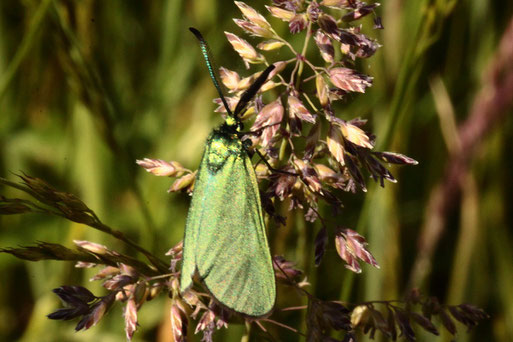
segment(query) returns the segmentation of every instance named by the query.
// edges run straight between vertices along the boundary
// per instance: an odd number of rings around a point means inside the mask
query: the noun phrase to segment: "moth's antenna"
[[[233,117],[233,113],[232,113],[226,100],[224,96],[213,66],[214,62],[213,58],[211,57],[211,53],[207,43],[201,34],[196,28],[190,27],[189,29],[195,36],[198,39],[203,56],[206,62],[209,73],[214,85],[217,90],[222,102],[228,113],[228,115]]]
[[[274,65],[271,65],[266,68],[250,87],[243,93],[234,111],[234,115],[235,117],[239,114],[243,112],[247,105],[253,98],[261,87],[267,80],[270,73],[275,67]]]

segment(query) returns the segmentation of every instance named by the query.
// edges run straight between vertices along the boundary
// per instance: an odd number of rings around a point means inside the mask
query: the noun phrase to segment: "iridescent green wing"
[[[215,131],[207,143],[194,192],[186,227],[181,287],[182,291],[191,284],[190,278],[196,267],[200,278],[217,301],[229,309],[253,317],[261,317],[269,313],[274,306],[276,294],[275,279],[263,221],[261,205],[256,178],[251,162],[239,139],[235,136],[228,136]]]
[[[196,257],[199,229],[201,221],[201,217],[193,213],[200,213],[202,208],[207,202],[205,197],[207,185],[206,181],[209,177],[208,169],[205,162],[208,160],[208,144],[203,155],[201,163],[197,174],[190,206],[188,214],[184,233],[183,246],[182,267],[180,277],[180,291],[183,292],[192,285],[192,278],[196,270]]]

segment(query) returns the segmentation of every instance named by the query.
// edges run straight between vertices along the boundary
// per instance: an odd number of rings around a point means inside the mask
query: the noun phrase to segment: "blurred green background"
[[[201,59],[198,45],[187,29],[191,25],[201,30],[209,42],[218,64],[245,74],[244,64],[225,39],[224,30],[244,36],[232,21],[241,14],[231,1],[120,1],[1,0],[0,11],[0,176],[15,180],[13,173],[23,172],[45,180],[57,188],[77,194],[106,222],[160,256],[181,239],[189,201],[186,194],[167,194],[171,179],[150,176],[134,162],[145,157],[179,161],[187,168],[196,169],[206,136],[220,121],[211,99],[217,96]],[[412,282],[412,270],[421,247],[418,242],[433,216],[427,202],[444,179],[455,138],[454,121],[457,126],[467,119],[475,98],[481,88],[484,73],[513,14],[513,1],[418,1],[384,0],[376,12],[382,16],[385,30],[372,32],[372,17],[362,23],[384,46],[360,68],[375,78],[372,89],[335,108],[343,118],[366,117],[382,149],[401,152],[420,161],[418,166],[391,169],[399,182],[382,188],[372,186],[366,194],[345,195],[343,215],[336,219],[340,225],[356,229],[368,239],[372,252],[382,267],[378,270],[365,266],[362,274],[354,276],[342,266],[331,241],[321,267],[313,267],[313,240],[318,227],[305,225],[300,214],[289,214],[286,228],[271,227],[271,250],[297,262],[312,284],[310,291],[323,299],[358,301],[401,298],[413,283],[425,294],[436,295],[446,304],[472,303],[485,309],[492,317],[467,334],[460,324],[457,341],[513,341],[512,161],[511,154],[512,128],[511,105],[496,125],[480,139],[464,181],[463,192],[451,201],[442,233],[428,259],[433,266]],[[76,270],[72,264],[54,261],[33,263],[22,262],[9,255],[0,255],[0,341],[123,341],[123,320],[119,305],[90,331],[74,333],[74,322],[49,321],[45,316],[61,305],[51,290],[63,284],[83,284],[97,294],[103,294],[100,284],[87,282],[95,270]],[[33,215],[0,216],[0,247],[27,245],[39,240],[71,246],[74,239],[91,240],[130,254],[120,242],[80,225],[52,217]],[[165,295],[144,305],[139,314],[140,327],[134,341],[167,341],[168,309]],[[216,333],[215,341],[240,341],[244,326],[231,325],[229,330]],[[302,314],[278,314],[276,319],[305,331]],[[279,307],[302,304],[283,288],[279,294]],[[437,338],[419,331],[418,341],[450,341],[448,334]],[[270,328],[284,340],[298,340],[297,335]],[[283,36],[289,36],[286,25],[271,17]],[[1,195],[19,198],[20,193],[3,187]],[[247,3],[267,15],[263,1]]]

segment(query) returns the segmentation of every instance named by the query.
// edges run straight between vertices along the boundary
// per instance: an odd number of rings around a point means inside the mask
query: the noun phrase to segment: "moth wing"
[[[193,219],[187,222],[187,235],[191,229],[192,236],[186,235],[184,250],[188,255],[184,255],[184,259],[191,259],[190,253],[195,255],[195,262],[200,278],[217,301],[229,309],[253,317],[265,316],[274,308],[276,293],[275,278],[263,220],[259,191],[253,167],[247,153],[243,150],[239,156],[232,155],[227,158],[222,168],[216,173],[200,171],[200,183],[194,194]],[[187,272],[190,272],[190,265],[186,265]],[[194,237],[196,243],[188,241]]]
[[[196,178],[191,202],[187,218],[184,236],[183,247],[182,264],[180,278],[180,291],[183,292],[192,285],[192,278],[196,270],[196,255],[198,239],[199,229],[201,222],[201,209],[204,205],[205,201],[204,201],[207,182],[205,181],[208,177],[208,171],[206,167],[202,167],[205,163],[207,156],[207,150],[202,159]]]

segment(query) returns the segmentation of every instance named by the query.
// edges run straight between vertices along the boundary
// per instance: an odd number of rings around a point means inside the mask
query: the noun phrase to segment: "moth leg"
[[[271,166],[267,160],[258,149],[254,149],[253,151],[250,151],[249,148],[251,145],[251,141],[248,139],[242,141],[243,143],[243,147],[250,156],[252,156],[254,151],[255,152],[259,155],[260,159],[264,162],[270,171],[278,173],[287,174],[293,176],[300,176],[299,174],[287,171],[281,170],[276,169]],[[281,122],[276,122],[278,123],[273,123],[262,127],[257,130],[253,131],[245,132],[238,132],[237,134],[241,136],[248,135],[258,135],[266,128],[281,124]]]
[[[266,165],[269,169],[269,170],[273,172],[285,174],[293,176],[301,176],[297,173],[286,171],[273,168],[262,154],[258,149],[253,150],[256,152],[261,159]]]

